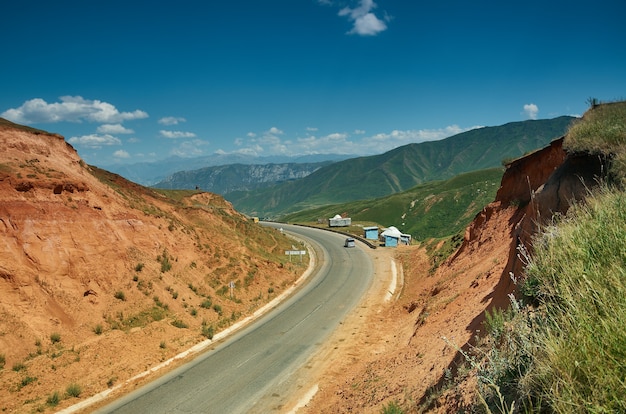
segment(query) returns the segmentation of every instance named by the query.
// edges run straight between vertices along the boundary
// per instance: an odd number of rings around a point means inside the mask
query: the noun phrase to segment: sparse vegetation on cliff
[[[491,313],[487,319],[489,335],[467,356],[476,370],[484,409],[511,413],[514,407],[524,412],[586,413],[591,412],[626,412],[626,387],[623,382],[626,377],[626,332],[622,324],[626,317],[626,196],[621,181],[603,186],[581,202],[573,206],[564,217],[557,217],[534,238],[532,254],[520,251],[527,262],[523,281],[520,285],[520,299],[512,299],[512,309],[497,314]],[[626,177],[622,168],[626,152],[626,103],[595,106],[581,121],[572,127],[566,140],[569,151],[595,153],[615,159],[611,172],[614,177]]]
[[[570,128],[564,142],[564,148],[569,151],[576,152],[585,152],[607,156],[612,159],[611,174],[623,183],[626,183],[626,101],[618,102],[593,106],[579,122],[575,122]]]

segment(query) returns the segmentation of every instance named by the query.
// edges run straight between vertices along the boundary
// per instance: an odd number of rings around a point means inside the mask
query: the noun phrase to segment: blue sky
[[[0,31],[3,52],[0,67],[0,117],[63,135],[89,164],[106,165],[160,160],[173,155],[187,157],[237,152],[259,155],[333,153],[368,155],[381,153],[404,144],[443,138],[475,127],[498,125],[514,121],[583,114],[590,96],[603,101],[626,99],[626,4],[625,0],[504,2],[500,1],[319,0],[137,1],[24,1],[5,3]]]

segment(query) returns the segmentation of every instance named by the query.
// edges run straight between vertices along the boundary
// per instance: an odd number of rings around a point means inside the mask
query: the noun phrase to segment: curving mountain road
[[[357,303],[372,281],[373,269],[371,260],[361,248],[343,248],[344,236],[320,230],[272,223],[265,224],[281,228],[308,241],[314,247],[318,260],[317,269],[306,284],[292,296],[255,322],[190,362],[149,384],[101,409],[98,413],[266,413],[283,404],[289,397],[288,392],[293,391],[296,373]]]

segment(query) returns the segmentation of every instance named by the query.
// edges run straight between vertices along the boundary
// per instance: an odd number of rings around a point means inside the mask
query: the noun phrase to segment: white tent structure
[[[329,220],[329,227],[341,227],[350,226],[351,224],[351,218],[344,218],[340,215],[338,214],[331,218]]]
[[[394,226],[390,226],[381,233],[381,239],[385,242],[385,246],[392,247],[397,246],[403,234]]]

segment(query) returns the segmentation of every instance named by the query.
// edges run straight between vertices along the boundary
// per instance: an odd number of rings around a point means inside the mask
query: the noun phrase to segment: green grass
[[[20,362],[16,362],[12,367],[12,370],[16,372],[23,371],[21,370],[26,370],[26,367],[24,363]]]
[[[563,223],[547,229],[535,246],[537,252],[527,270],[529,290],[539,301],[545,311],[546,319],[535,339],[540,350],[534,358],[534,367],[528,375],[527,381],[530,394],[538,396],[557,412],[626,412],[626,330],[623,325],[626,320],[626,192],[607,192],[602,194],[589,198],[586,206],[578,206]]]
[[[626,183],[626,101],[596,105],[585,114],[583,118],[571,126],[564,142],[564,149],[573,152],[586,152],[594,154],[603,154],[613,159],[611,170],[612,175],[622,182]]]
[[[72,397],[77,398],[79,397],[82,391],[82,389],[80,385],[76,383],[70,383],[66,388],[66,394],[68,397]]]
[[[515,404],[523,412],[592,413],[626,412],[626,330],[623,325],[626,318],[626,192],[604,187],[595,194],[588,197],[584,204],[575,205],[560,221],[547,227],[533,240],[534,252],[526,269],[525,280],[520,288],[524,301],[513,301],[512,309],[504,312],[491,311],[486,318],[486,330],[490,331],[482,351],[474,353],[481,358],[481,363],[472,362],[477,367],[481,394],[486,400],[485,405],[493,408]]]
[[[61,399],[60,393],[57,391],[55,391],[47,397],[46,404],[51,407],[55,407],[56,406],[60,403]]]
[[[174,326],[180,329],[188,328],[188,323],[187,325],[184,321],[177,319],[176,319],[171,322],[171,324]]]

